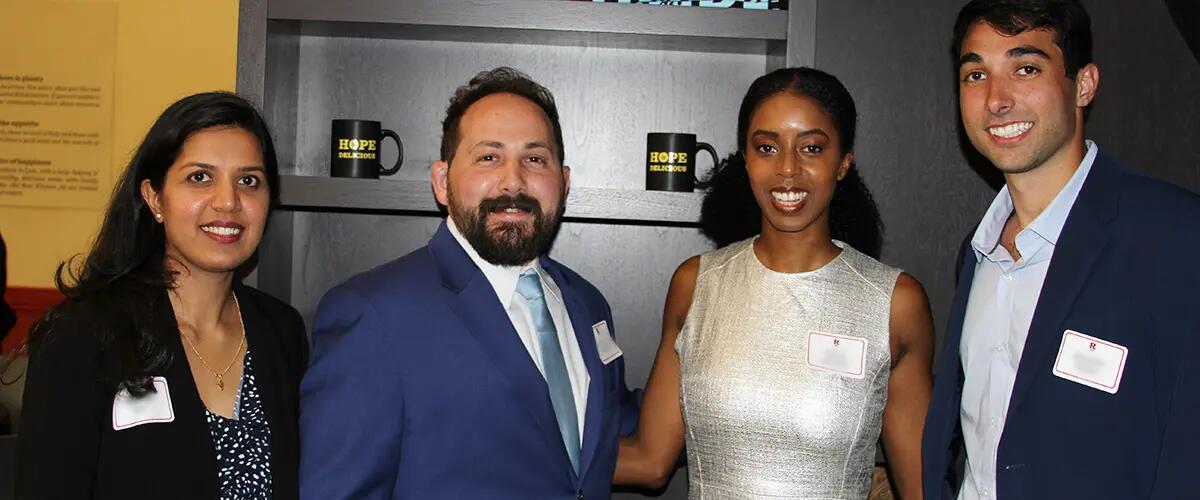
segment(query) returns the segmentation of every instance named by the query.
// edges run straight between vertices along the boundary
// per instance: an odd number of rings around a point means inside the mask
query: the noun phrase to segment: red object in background
[[[20,348],[25,342],[29,329],[36,320],[41,318],[47,310],[62,301],[64,297],[57,289],[51,288],[17,287],[8,287],[5,292],[5,298],[16,314],[17,320],[13,328],[5,338],[0,346],[0,353],[7,354],[16,349]]]

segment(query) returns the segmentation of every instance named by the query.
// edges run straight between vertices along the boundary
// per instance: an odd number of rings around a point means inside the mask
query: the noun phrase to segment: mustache
[[[479,205],[479,213],[484,214],[514,208],[528,212],[536,215],[541,213],[541,207],[539,201],[521,192],[514,196],[499,196],[482,200]]]

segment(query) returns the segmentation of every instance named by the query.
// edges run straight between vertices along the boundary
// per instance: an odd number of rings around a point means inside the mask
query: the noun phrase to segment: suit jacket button
[[[579,491],[577,495],[577,500],[584,500],[585,496],[583,492],[581,491]]]

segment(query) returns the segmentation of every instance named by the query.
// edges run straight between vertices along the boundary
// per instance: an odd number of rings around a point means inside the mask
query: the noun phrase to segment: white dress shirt
[[[445,221],[451,234],[482,272],[495,291],[522,343],[539,371],[545,377],[545,370],[541,362],[541,347],[536,341],[532,317],[525,300],[515,291],[520,275],[528,269],[534,269],[540,278],[548,308],[556,329],[575,401],[581,448],[586,414],[587,396],[590,379],[561,291],[536,259],[522,266],[509,267],[492,264],[482,258],[459,231],[452,219]]]
[[[1022,259],[1015,261],[1000,241],[1003,229],[1014,209],[1008,186],[1001,189],[983,218],[971,241],[977,262],[965,315],[960,350],[961,360],[965,377],[960,410],[963,438],[967,453],[966,475],[958,498],[962,500],[995,499],[997,451],[1005,424],[1012,390],[1031,322],[1058,238],[1095,158],[1097,150],[1095,143],[1087,141],[1087,152],[1076,172],[1040,215],[1016,235],[1015,244]]]

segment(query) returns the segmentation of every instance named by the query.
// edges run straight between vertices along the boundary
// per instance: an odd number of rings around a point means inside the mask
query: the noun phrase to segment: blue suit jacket
[[[540,262],[561,290],[590,378],[578,476],[574,471],[562,442],[544,379],[521,342],[491,285],[443,224],[426,247],[353,278],[330,291],[320,303],[315,321],[313,360],[301,386],[301,497],[308,499],[552,499],[609,498],[619,437],[636,427],[637,404],[625,384],[623,357],[604,365],[599,358],[592,325],[605,320],[612,329],[611,309],[598,290],[577,274],[544,256]]]
[[[1200,354],[1200,196],[1128,169],[1101,151],[1067,219],[1055,249],[1032,320],[1015,381],[997,458],[997,497],[1001,499],[1095,499],[1184,498],[1196,496],[1196,477],[1200,472],[1200,367],[1195,366]],[[963,322],[976,260],[968,240],[960,251],[957,289],[925,427],[923,445],[924,489],[927,499],[955,498],[962,481],[963,442],[961,438],[960,411],[963,377],[959,352]],[[1067,328],[1128,347],[1128,356],[1118,393],[1111,394],[1054,376],[1052,371],[1063,333]]]

